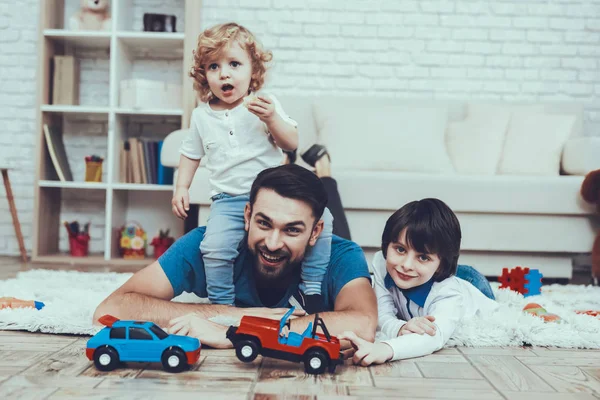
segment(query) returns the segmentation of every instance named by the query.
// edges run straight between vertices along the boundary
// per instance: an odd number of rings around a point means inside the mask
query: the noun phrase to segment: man
[[[300,268],[307,247],[314,245],[323,227],[323,222],[320,218],[327,202],[327,196],[321,180],[308,170],[293,164],[266,169],[258,175],[251,188],[250,200],[245,209],[244,218],[246,237],[239,246],[239,254],[234,265],[234,278],[237,307],[223,305],[178,303],[169,301],[183,292],[193,292],[202,298],[207,296],[204,266],[199,247],[206,227],[200,227],[182,237],[158,260],[137,273],[99,305],[94,314],[94,321],[106,313],[122,319],[149,320],[168,327],[171,332],[199,337],[205,344],[219,348],[233,347],[225,337],[226,327],[209,321],[211,317],[220,316],[239,318],[243,315],[258,315],[278,319],[283,315],[291,303],[303,304],[299,294]],[[333,236],[330,263],[322,285],[323,311],[322,316],[332,335],[350,331],[367,340],[373,341],[377,324],[377,307],[364,255],[358,244]],[[294,319],[291,324],[291,331],[302,332],[313,318],[305,316]]]

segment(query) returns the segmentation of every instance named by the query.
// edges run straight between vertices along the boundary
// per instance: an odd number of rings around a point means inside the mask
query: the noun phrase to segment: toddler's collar
[[[418,286],[408,289],[404,289],[398,288],[403,294],[407,298],[421,307],[424,307],[427,298],[431,290],[432,286],[434,282],[433,278],[428,281]],[[396,286],[391,276],[387,273],[384,279],[385,288],[389,289]]]

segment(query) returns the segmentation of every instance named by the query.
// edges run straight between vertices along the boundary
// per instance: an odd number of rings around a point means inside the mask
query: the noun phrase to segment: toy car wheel
[[[188,367],[187,360],[184,352],[180,348],[172,347],[165,350],[161,358],[161,361],[164,369],[169,372],[179,372],[183,370]]]
[[[236,354],[239,360],[245,362],[251,362],[255,360],[259,353],[259,345],[256,339],[252,338],[243,339],[238,341],[235,345],[236,349]]]
[[[321,374],[325,371],[329,364],[329,360],[327,354],[323,350],[319,349],[312,349],[305,352],[304,358],[305,372],[311,374]]]
[[[119,362],[119,356],[117,352],[114,348],[107,346],[102,347],[98,348],[94,351],[94,363],[96,368],[101,371],[109,371],[113,370],[118,366]]]

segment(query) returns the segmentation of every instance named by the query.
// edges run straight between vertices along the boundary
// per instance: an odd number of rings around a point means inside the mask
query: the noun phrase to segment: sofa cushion
[[[454,169],[446,151],[445,142],[445,129],[448,117],[447,107],[435,106],[400,104],[391,99],[380,98],[376,99],[362,98],[321,98],[314,101],[314,112],[320,143],[327,147],[331,155],[333,164],[340,169],[351,168],[357,170],[384,171],[407,171],[433,173],[453,173]]]
[[[469,104],[466,118],[462,121],[449,122],[446,137],[447,150],[457,173],[472,175],[495,175],[500,161],[507,129],[510,119],[510,111],[505,107],[499,105],[481,104]]]
[[[407,173],[403,172],[372,172],[351,170],[335,172],[334,177],[337,182],[342,201],[346,209],[379,210],[388,210],[390,214],[408,202],[434,196],[445,202],[456,212],[479,213],[494,213],[582,215],[594,213],[594,207],[581,199],[579,192],[583,176],[496,176],[491,179],[486,176],[479,176]],[[371,228],[382,230],[384,226]]]
[[[499,174],[512,175],[525,175],[542,176],[559,175],[561,155],[564,146],[568,138],[572,135],[576,120],[575,115],[559,114],[552,115],[539,113],[533,114],[512,113],[499,168]]]

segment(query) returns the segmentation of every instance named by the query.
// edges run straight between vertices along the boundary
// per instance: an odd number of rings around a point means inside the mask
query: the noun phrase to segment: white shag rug
[[[569,348],[589,348],[600,349],[600,318],[587,315],[575,314],[574,310],[600,310],[600,287],[569,285],[543,285],[541,295],[526,298],[515,292],[498,288],[498,284],[493,282],[492,286],[500,306],[495,312],[469,320],[457,330],[446,346],[521,346],[525,343],[537,346],[551,346]],[[0,282],[0,297],[10,296],[22,299],[42,301],[46,304],[42,310],[26,309],[10,309],[0,310],[0,330],[21,330],[54,333],[94,335],[99,328],[92,325],[91,320],[96,306],[114,290],[126,281],[133,274],[127,273],[86,273],[74,271],[53,271],[40,269],[19,273],[17,278]],[[523,305],[534,301],[553,313],[560,315],[567,323],[546,323],[539,318],[522,312]],[[173,301],[201,303],[207,301],[192,294],[184,294]],[[232,322],[224,318],[219,322],[226,325]]]

